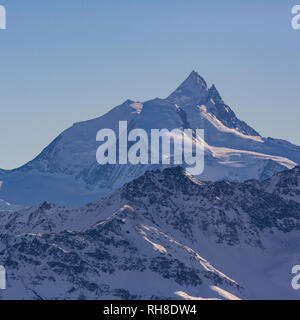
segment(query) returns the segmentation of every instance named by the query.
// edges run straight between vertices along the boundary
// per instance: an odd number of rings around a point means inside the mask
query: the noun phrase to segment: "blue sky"
[[[215,83],[226,103],[230,105],[240,118],[246,121],[263,135],[287,139],[300,145],[299,121],[300,117],[300,32],[291,28],[291,9],[299,0],[118,0],[0,0],[0,4],[7,6],[7,30],[0,30],[0,168],[10,169],[19,166],[32,159],[62,131],[76,122],[100,116],[128,98],[143,101],[156,97],[165,97],[181,83],[193,69],[197,71],[211,84]]]

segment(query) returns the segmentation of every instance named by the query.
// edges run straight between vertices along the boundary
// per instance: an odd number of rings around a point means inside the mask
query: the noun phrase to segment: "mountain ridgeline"
[[[0,198],[12,203],[20,205],[32,205],[45,200],[61,205],[75,206],[82,205],[109,194],[150,170],[163,169],[167,165],[140,165],[99,165],[96,160],[96,152],[100,143],[95,140],[98,131],[105,128],[112,129],[118,134],[119,120],[127,121],[129,129],[140,128],[148,132],[152,129],[204,129],[205,151],[205,163],[204,172],[198,178],[204,181],[218,181],[222,180],[243,181],[250,179],[264,180],[270,177],[275,173],[286,169],[290,169],[300,163],[300,148],[286,141],[261,137],[258,132],[242,121],[238,119],[230,107],[225,104],[220,94],[214,85],[209,87],[202,77],[193,71],[183,83],[170,95],[164,99],[157,98],[146,102],[137,102],[128,100],[97,119],[76,123],[61,134],[34,159],[20,168],[12,170],[0,170]]]
[[[300,238],[300,167],[284,171],[264,181],[252,180],[245,182],[204,182],[193,177],[180,166],[147,172],[138,178],[126,184],[109,196],[77,209],[59,207],[47,202],[13,212],[3,212],[0,216],[0,263],[6,267],[9,276],[7,290],[0,292],[0,298],[7,299],[223,299],[297,299],[299,294],[291,288],[291,266],[299,264],[298,245]]]

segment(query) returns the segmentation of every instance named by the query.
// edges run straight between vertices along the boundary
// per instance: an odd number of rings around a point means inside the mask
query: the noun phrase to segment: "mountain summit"
[[[191,108],[196,106],[205,105],[207,106],[207,111],[213,115],[225,125],[229,128],[235,129],[244,134],[251,136],[260,136],[259,133],[249,126],[244,122],[238,119],[235,114],[229,106],[225,104],[220,94],[214,84],[209,88],[205,80],[196,72],[193,70],[186,80],[167,98],[170,102],[178,105],[182,105],[186,108],[187,107]]]
[[[209,88],[206,82],[197,72],[193,71],[183,83],[170,95],[165,99],[155,99],[142,103],[129,100],[114,108],[106,114],[96,119],[77,123],[62,133],[33,160],[21,167],[13,170],[0,170],[0,182],[2,186],[0,193],[0,198],[14,204],[31,205],[46,200],[62,205],[77,206],[109,194],[126,183],[142,175],[146,171],[165,168],[163,165],[110,165],[100,166],[96,161],[96,151],[100,144],[96,140],[96,133],[103,128],[113,129],[118,136],[119,121],[127,121],[130,129],[141,128],[147,131],[154,129],[166,129],[171,130],[177,128],[204,129],[205,135],[205,168],[203,174],[198,177],[202,180],[211,181],[223,180],[242,181],[250,179],[265,179],[271,177],[274,173],[291,168],[300,163],[300,148],[286,141],[261,137],[258,132],[243,121],[237,118],[234,112],[223,100],[220,94],[214,85]]]
[[[174,103],[181,104],[182,102],[189,103],[199,103],[208,96],[208,92],[209,90],[206,82],[197,72],[193,71],[191,73],[185,81],[170,95],[167,99],[173,102]]]

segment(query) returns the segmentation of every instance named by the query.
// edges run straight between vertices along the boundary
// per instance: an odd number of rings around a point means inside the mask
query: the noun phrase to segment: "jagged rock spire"
[[[186,104],[190,104],[195,103],[197,104],[207,99],[209,89],[205,80],[196,72],[192,71],[185,81],[182,82],[182,83],[168,98],[171,102],[179,104],[183,102]]]

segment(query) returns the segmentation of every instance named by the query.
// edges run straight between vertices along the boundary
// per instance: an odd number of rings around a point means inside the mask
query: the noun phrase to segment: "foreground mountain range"
[[[142,103],[129,100],[99,118],[75,124],[60,135],[33,160],[21,167],[13,170],[0,170],[0,198],[15,204],[26,205],[32,205],[45,200],[61,205],[76,206],[85,204],[102,196],[108,195],[128,182],[142,175],[148,170],[163,169],[163,165],[110,165],[100,166],[96,161],[96,151],[99,145],[96,141],[96,135],[99,130],[105,128],[113,129],[118,135],[119,120],[127,120],[130,128],[142,128],[148,132],[152,129],[170,129],[178,128],[205,129],[205,170],[199,178],[205,181],[215,181],[227,179],[233,181],[244,181],[250,179],[256,179],[263,180],[282,170],[289,169],[300,163],[300,148],[286,141],[263,137],[246,123],[238,119],[229,106],[225,104],[215,86],[209,87],[203,78],[193,71],[189,76],[170,96],[165,99],[158,98]]]
[[[8,279],[8,288],[0,292],[1,299],[210,299],[298,299],[300,293],[291,288],[291,268],[300,261],[298,246],[300,239],[300,167],[281,172],[264,181],[254,180],[243,182],[205,182],[192,177],[181,166],[143,173],[141,177],[129,182],[109,196],[77,209],[58,207],[47,202],[15,211],[3,211],[0,216],[0,263],[6,267]]]

